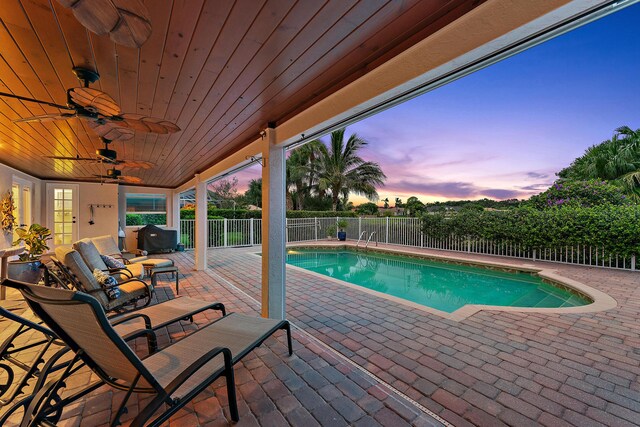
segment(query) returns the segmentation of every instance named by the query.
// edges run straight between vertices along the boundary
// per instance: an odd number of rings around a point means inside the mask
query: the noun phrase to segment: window
[[[160,194],[146,194],[130,193],[126,195],[126,226],[143,226],[148,224],[159,225],[166,225],[167,207],[166,195]]]

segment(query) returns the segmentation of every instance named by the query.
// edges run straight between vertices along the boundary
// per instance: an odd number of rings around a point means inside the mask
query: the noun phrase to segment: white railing
[[[422,232],[421,221],[417,218],[392,217],[380,218],[348,218],[325,217],[321,218],[291,218],[286,220],[286,237],[288,243],[324,240],[328,237],[333,239],[337,236],[327,236],[327,232],[340,219],[347,220],[346,236],[368,236],[375,235],[377,242],[386,244],[499,256],[599,267],[623,269],[637,271],[635,255],[626,257],[606,253],[600,248],[583,245],[567,246],[560,248],[525,248],[520,245],[506,242],[479,239],[471,240],[462,237],[436,238]],[[207,233],[208,239],[207,248],[222,248],[260,245],[262,241],[261,227],[263,222],[259,219],[209,219]],[[180,240],[186,249],[193,249],[195,245],[195,219],[182,219],[180,223]]]

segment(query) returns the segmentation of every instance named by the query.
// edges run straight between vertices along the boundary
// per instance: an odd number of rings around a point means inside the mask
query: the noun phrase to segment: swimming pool
[[[343,249],[323,250],[301,248],[287,251],[287,263],[323,275],[449,313],[469,304],[496,306],[545,308],[575,307],[590,304],[591,300],[584,296],[546,283],[537,275],[521,272],[509,272],[465,265],[461,265],[389,254],[356,252]]]

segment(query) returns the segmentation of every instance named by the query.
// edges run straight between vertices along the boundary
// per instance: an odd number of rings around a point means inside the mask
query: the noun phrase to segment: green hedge
[[[640,205],[624,206],[604,205],[590,208],[567,206],[541,210],[525,207],[502,211],[462,211],[456,214],[437,213],[422,216],[423,232],[435,238],[445,238],[451,236],[461,237],[472,240],[483,239],[520,244],[526,248],[557,248],[566,246],[583,245],[597,247],[611,254],[626,256],[640,253]]]
[[[150,224],[155,225],[167,225],[166,214],[146,214],[126,213],[126,226],[142,226]]]
[[[257,210],[253,211],[237,209],[226,209],[208,208],[207,215],[209,219],[227,218],[228,219],[261,219],[262,215],[262,210]],[[287,211],[287,218],[302,218],[325,217],[357,217],[356,213],[349,211],[344,212],[322,211]],[[181,219],[195,219],[195,209],[181,209],[180,214]]]

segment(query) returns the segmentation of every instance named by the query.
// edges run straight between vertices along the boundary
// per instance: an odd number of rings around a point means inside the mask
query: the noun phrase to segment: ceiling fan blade
[[[120,181],[131,184],[137,184],[142,183],[142,179],[138,177],[125,175],[121,175],[119,179]]]
[[[122,127],[118,126],[118,122],[106,121],[103,125],[94,119],[87,118],[86,122],[91,129],[99,136],[103,137],[111,141],[126,141],[132,139],[134,136],[134,130],[126,127]]]
[[[105,116],[116,116],[122,113],[121,112],[120,108],[114,99],[104,92],[96,89],[85,87],[76,87],[68,90],[69,96],[72,102],[92,112],[98,113]]]
[[[56,114],[47,114],[35,116],[19,119],[13,121],[14,123],[27,122],[49,122],[59,120],[67,120],[76,117],[76,113],[60,113]]]
[[[135,48],[141,47],[150,36],[152,29],[148,11],[141,0],[57,0],[61,5],[71,9],[80,23],[91,31],[99,35],[109,34],[111,39],[116,43]]]
[[[180,131],[180,127],[169,121],[157,118],[145,116],[137,114],[126,113],[121,115],[122,119],[122,122],[118,122],[121,126],[125,126],[138,131],[152,133],[163,134],[174,133]]]
[[[155,164],[145,161],[123,160],[116,160],[116,164],[119,166],[126,168],[134,168],[149,169],[154,168]]]
[[[78,161],[88,161],[97,162],[97,159],[93,158],[70,157],[59,156],[43,156],[43,157],[51,159],[59,160]]]

